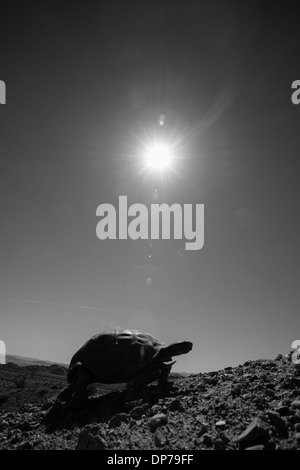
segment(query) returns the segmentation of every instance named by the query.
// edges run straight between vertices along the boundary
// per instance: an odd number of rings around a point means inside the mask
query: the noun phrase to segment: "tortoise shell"
[[[68,373],[68,381],[71,382],[72,368],[75,364],[80,363],[88,369],[91,375],[91,379],[96,382],[107,383],[123,383],[128,381],[140,371],[148,364],[152,362],[160,351],[165,348],[165,344],[162,343],[149,334],[138,330],[114,330],[101,333],[94,336],[85,343],[74,355],[71,360]],[[163,358],[164,362],[172,358]]]

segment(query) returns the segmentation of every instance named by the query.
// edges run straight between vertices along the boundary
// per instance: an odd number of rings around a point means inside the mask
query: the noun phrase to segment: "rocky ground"
[[[89,402],[85,409],[73,412],[68,405],[55,401],[57,393],[65,387],[65,377],[44,378],[44,384],[33,383],[11,390],[11,394],[0,393],[0,449],[21,450],[79,449],[136,450],[248,450],[292,450],[300,449],[300,374],[292,363],[291,354],[285,357],[280,355],[273,360],[248,361],[242,365],[208,373],[201,373],[172,379],[169,393],[159,396],[154,385],[149,386],[148,402],[141,398],[129,403],[125,401],[125,393],[122,389],[113,391],[92,386]]]

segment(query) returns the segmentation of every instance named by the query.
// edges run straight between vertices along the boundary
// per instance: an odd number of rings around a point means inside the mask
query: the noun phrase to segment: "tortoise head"
[[[155,357],[156,359],[164,361],[171,360],[172,357],[187,353],[192,350],[193,345],[191,342],[187,341],[180,341],[171,344],[161,349],[157,355]]]
[[[176,348],[178,352],[177,351],[177,355],[185,354],[191,351],[193,347],[193,343],[192,343],[188,341],[181,341],[183,342],[178,342]]]

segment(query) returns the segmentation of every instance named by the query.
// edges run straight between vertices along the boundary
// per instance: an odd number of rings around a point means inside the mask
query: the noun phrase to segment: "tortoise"
[[[127,383],[127,398],[139,391],[143,391],[145,386],[158,379],[158,386],[159,390],[165,390],[168,384],[167,379],[172,367],[175,362],[171,362],[173,356],[185,354],[192,350],[193,344],[188,341],[181,341],[173,343],[167,346],[159,341],[149,334],[138,330],[112,330],[95,335],[84,344],[73,356],[70,362],[67,378],[69,384],[67,388],[61,392],[58,398],[63,399],[71,399],[71,408],[80,408],[88,398],[87,385],[93,383],[102,383],[106,384]]]

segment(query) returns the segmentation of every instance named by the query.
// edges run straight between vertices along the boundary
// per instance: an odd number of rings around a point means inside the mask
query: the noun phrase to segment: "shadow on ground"
[[[90,397],[81,409],[76,410],[72,410],[70,403],[63,403],[56,399],[45,415],[43,421],[46,426],[46,432],[51,433],[61,429],[71,429],[75,427],[82,427],[88,424],[93,423],[108,422],[114,415],[121,413],[129,413],[135,407],[144,403],[152,406],[163,396],[154,389],[148,388],[146,397],[141,394],[137,395],[133,401],[126,402],[126,391],[121,391],[113,392],[97,397]]]

